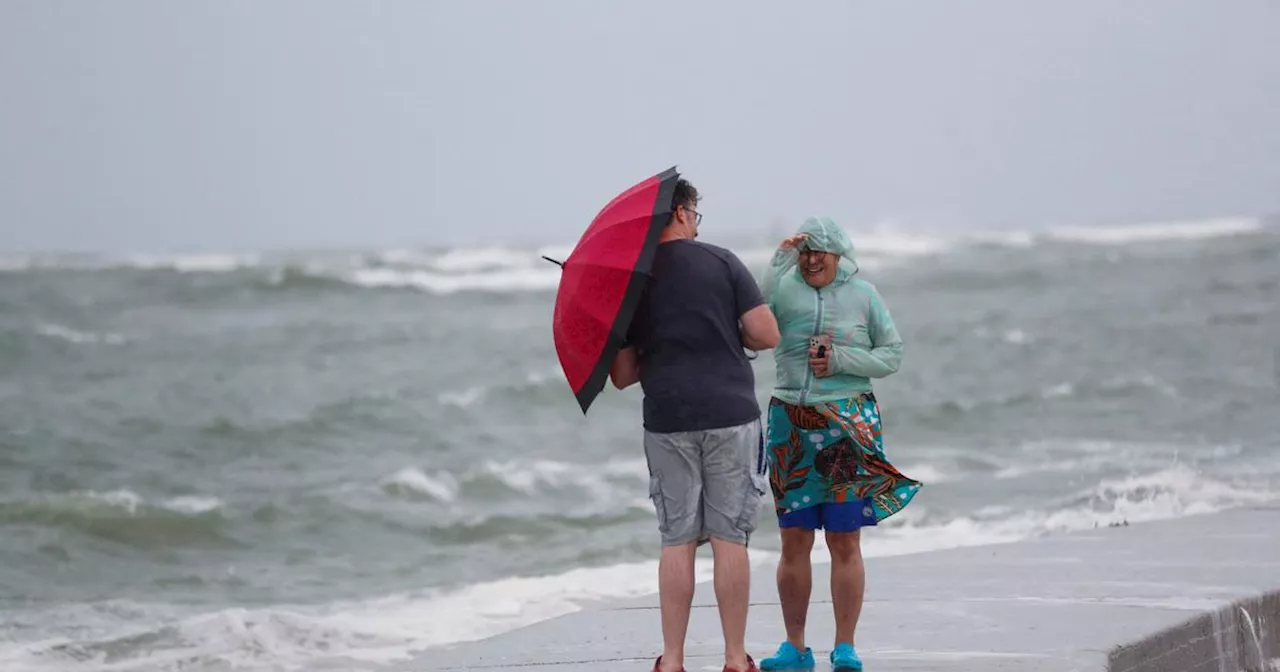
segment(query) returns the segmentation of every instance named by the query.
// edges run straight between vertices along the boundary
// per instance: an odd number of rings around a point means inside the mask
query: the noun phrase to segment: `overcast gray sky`
[[[1251,0],[855,2],[519,0],[334,1],[0,0],[0,250],[222,251],[294,246],[490,243],[500,240],[570,242],[616,191],[676,163],[704,193],[704,231],[743,232],[822,211],[854,228],[885,219],[909,227],[1021,227],[1227,215],[1280,210],[1280,1]]]

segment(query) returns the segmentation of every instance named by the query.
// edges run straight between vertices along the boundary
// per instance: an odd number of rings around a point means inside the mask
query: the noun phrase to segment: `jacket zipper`
[[[824,302],[820,288],[815,290],[816,315],[813,336],[819,336],[821,333],[822,323],[824,315]],[[813,377],[813,373],[808,364],[807,348],[806,347],[805,370],[805,379],[804,386],[801,392],[801,405],[806,405]]]

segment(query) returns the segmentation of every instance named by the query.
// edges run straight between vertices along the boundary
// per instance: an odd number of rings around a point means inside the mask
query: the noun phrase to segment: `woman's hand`
[[[825,377],[830,375],[830,361],[832,349],[831,340],[829,334],[823,334],[817,337],[818,345],[810,347],[808,352],[809,358],[809,364],[814,374],[819,377]],[[823,351],[819,357],[819,350]]]
[[[779,246],[780,249],[794,249],[809,236],[803,233],[790,236],[782,241]]]

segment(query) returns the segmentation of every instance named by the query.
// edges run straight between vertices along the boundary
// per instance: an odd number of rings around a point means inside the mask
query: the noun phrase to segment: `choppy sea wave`
[[[243,274],[262,288],[343,287],[358,289],[410,289],[441,295],[475,291],[497,293],[553,291],[559,282],[560,270],[542,258],[564,259],[572,252],[572,244],[526,249],[500,246],[438,250],[420,249],[391,249],[364,253],[258,254],[135,255],[119,257],[83,255],[0,255],[0,272],[25,272],[42,270],[159,271],[198,274]],[[1021,249],[1047,245],[1119,246],[1197,240],[1256,234],[1267,229],[1261,218],[1222,218],[1218,219],[1095,227],[1061,227],[1038,230],[1006,230],[967,232],[962,234],[906,232],[878,227],[855,232],[860,265],[873,269],[907,263],[914,259],[960,252],[976,247]],[[758,268],[769,262],[774,248],[749,243],[733,247],[745,263]]]

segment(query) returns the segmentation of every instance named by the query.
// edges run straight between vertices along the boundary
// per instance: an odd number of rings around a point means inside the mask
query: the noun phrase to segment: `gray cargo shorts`
[[[703,543],[714,537],[733,543],[746,545],[758,522],[758,513],[768,491],[767,470],[761,420],[757,419],[739,426],[697,431],[669,433],[644,432],[644,447],[650,478],[650,497],[654,504],[663,546],[673,546],[694,542]]]

